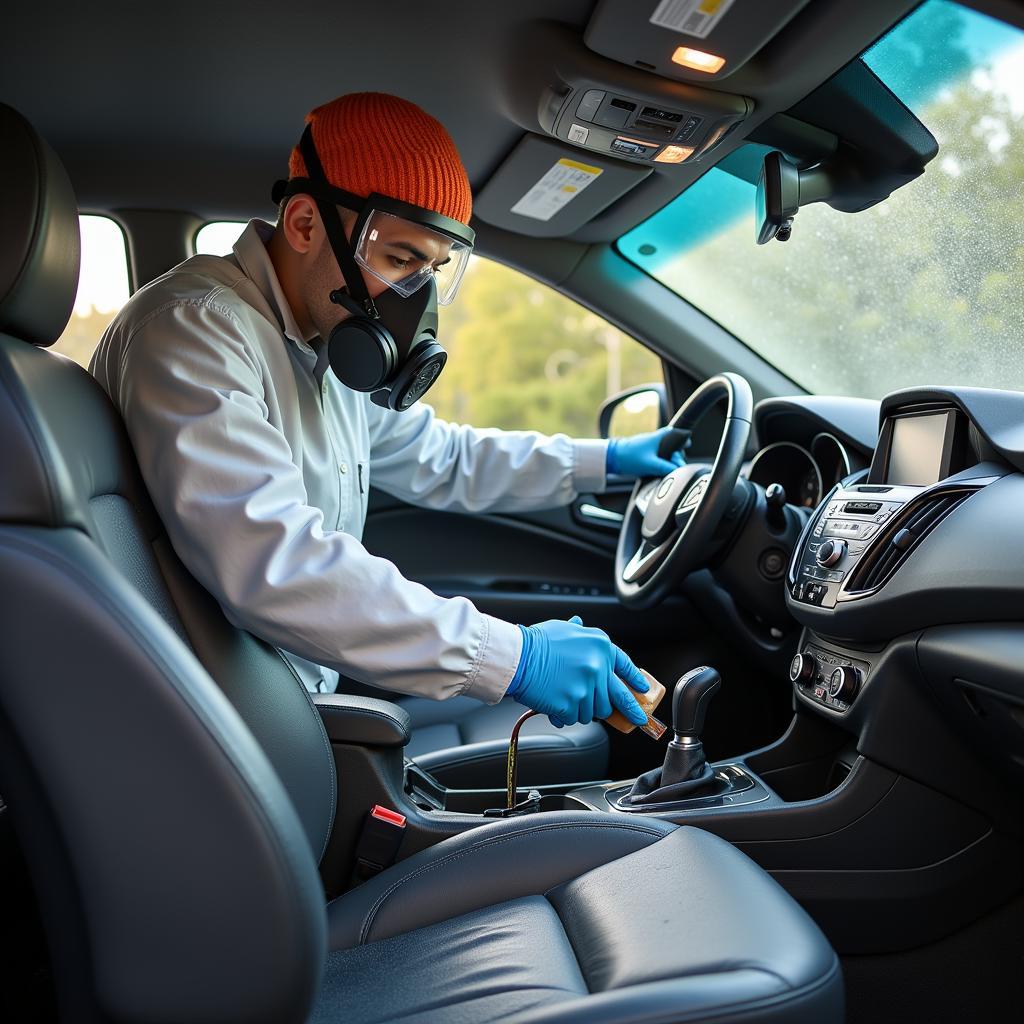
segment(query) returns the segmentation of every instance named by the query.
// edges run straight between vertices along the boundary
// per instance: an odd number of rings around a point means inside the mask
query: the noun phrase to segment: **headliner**
[[[60,1],[52,4],[13,3],[4,12],[6,46],[0,71],[0,96],[30,119],[63,159],[84,207],[103,209],[113,206],[176,207],[209,216],[243,215],[270,208],[271,182],[286,175],[289,150],[299,139],[306,110],[348,91],[386,91],[412,98],[445,124],[453,134],[475,187],[479,186],[522,135],[522,128],[493,113],[502,106],[494,64],[503,39],[516,23],[553,14],[583,31],[593,0],[518,0],[513,4],[493,4],[482,18],[483,3],[409,3],[381,5],[293,0],[272,17],[269,5],[217,0],[177,0],[171,5],[109,4],[103,14],[97,5]]]
[[[269,192],[272,182],[285,174],[289,148],[297,142],[306,110],[344,92],[362,90],[390,91],[416,101],[449,127],[477,192],[529,128],[522,111],[536,101],[530,96],[514,100],[517,77],[529,61],[528,47],[513,48],[519,30],[542,18],[573,26],[581,40],[595,0],[449,0],[441,5],[407,2],[382,4],[295,0],[274,19],[268,6],[233,0],[178,0],[171,6],[109,2],[103,11],[79,0],[55,0],[50,4],[12,3],[3,14],[5,51],[0,66],[0,97],[29,118],[65,161],[83,209],[100,211],[126,207],[189,210],[208,220],[272,214]],[[743,133],[775,112],[788,109],[878,37],[917,0],[814,0],[757,56],[719,86],[754,97],[757,106]],[[574,235],[581,241],[611,240],[661,207],[708,168],[706,164],[657,173]],[[972,5],[1000,14],[1020,13],[1016,0],[973,0]],[[742,142],[739,132],[720,155]]]

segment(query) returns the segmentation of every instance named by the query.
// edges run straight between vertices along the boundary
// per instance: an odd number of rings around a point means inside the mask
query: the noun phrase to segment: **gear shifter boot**
[[[720,676],[713,668],[702,666],[691,670],[678,680],[673,695],[673,716],[674,738],[668,745],[663,766],[639,777],[622,803],[632,805],[649,805],[673,803],[705,792],[715,784],[714,772],[707,763],[699,736],[702,731],[708,706],[721,684]]]
[[[668,746],[664,765],[638,777],[627,797],[623,798],[623,803],[642,805],[674,802],[696,795],[714,782],[714,772],[706,761],[701,743],[684,746],[673,741]]]

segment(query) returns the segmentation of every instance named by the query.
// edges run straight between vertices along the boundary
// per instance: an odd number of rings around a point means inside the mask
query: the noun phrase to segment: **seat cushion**
[[[396,701],[409,712],[412,722],[412,737],[405,754],[450,788],[504,788],[506,781],[506,763],[509,738],[515,722],[527,709],[508,698],[492,706],[464,696],[440,702],[407,696]],[[520,734],[519,757],[519,785],[524,786],[593,781],[605,778],[608,765],[608,739],[605,726],[598,722],[557,729],[542,715],[526,722]]]
[[[318,1009],[310,1021],[357,1021],[361,1024],[382,1024],[393,1021],[492,1021],[586,994],[587,989],[571,945],[554,908],[542,895],[511,901],[419,930],[332,955]],[[530,950],[529,962],[523,955]]]
[[[313,1020],[473,1022],[512,1019],[523,1024],[672,1021],[827,1024],[843,1020],[842,980],[836,955],[811,919],[765,872],[724,840],[693,827],[676,828],[652,819],[576,813],[559,813],[482,826],[404,861],[328,906],[330,945],[325,984]]]

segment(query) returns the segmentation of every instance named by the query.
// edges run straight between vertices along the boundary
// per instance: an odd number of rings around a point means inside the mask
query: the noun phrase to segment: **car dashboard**
[[[759,404],[754,417],[763,446],[748,467],[747,477],[762,486],[782,482],[791,504],[811,509],[784,576],[787,609],[803,631],[789,671],[797,703],[859,734],[893,714],[893,679],[906,680],[908,671],[923,683],[958,730],[1010,774],[1024,779],[1024,624],[1024,548],[1019,539],[1024,486],[1024,393],[954,387],[909,389],[890,394],[879,405],[816,397],[768,400]],[[869,437],[872,408],[877,441]]]

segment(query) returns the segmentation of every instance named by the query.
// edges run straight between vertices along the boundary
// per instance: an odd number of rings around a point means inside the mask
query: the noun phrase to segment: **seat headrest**
[[[80,232],[76,200],[67,173],[54,152],[23,117],[10,106],[0,103],[0,224],[3,230],[0,245],[0,331],[39,346],[48,346],[58,339],[69,320],[77,292],[80,262]]]

